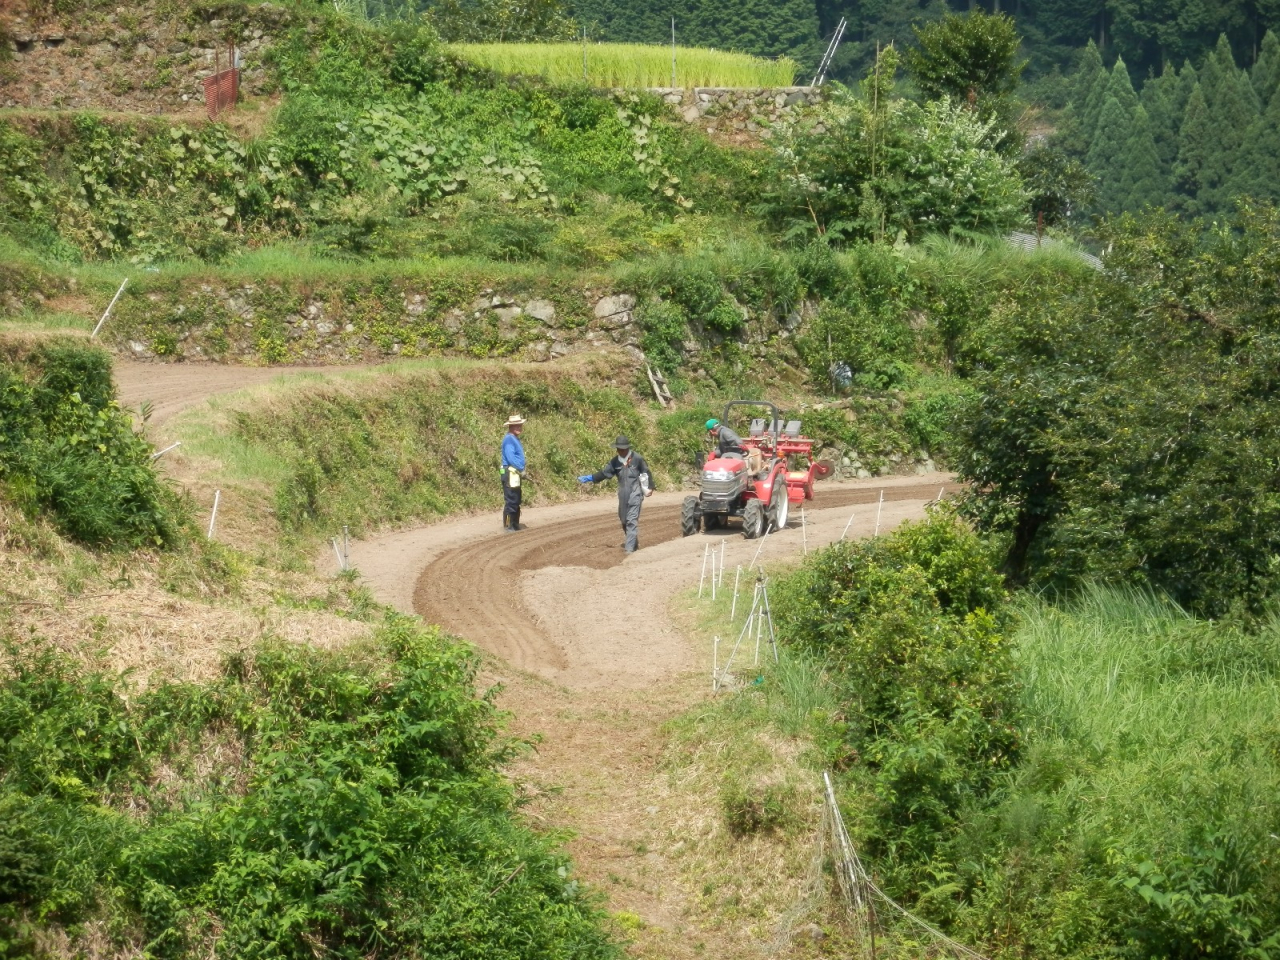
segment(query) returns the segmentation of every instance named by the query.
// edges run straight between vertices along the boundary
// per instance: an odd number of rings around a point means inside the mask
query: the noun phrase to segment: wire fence
[[[823,772],[823,811],[817,846],[805,885],[806,892],[783,918],[771,952],[779,953],[791,943],[794,927],[826,902],[831,891],[833,874],[836,897],[852,931],[855,954],[861,960],[876,960],[885,942],[886,917],[892,917],[925,937],[931,946],[929,955],[953,957],[959,960],[989,960],[984,955],[948,936],[898,903],[880,888],[864,865],[847,830],[829,772]]]

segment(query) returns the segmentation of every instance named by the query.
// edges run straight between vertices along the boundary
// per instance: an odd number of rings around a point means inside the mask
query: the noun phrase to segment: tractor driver
[[[716,443],[718,456],[722,458],[746,459],[746,451],[742,444],[741,437],[715,418],[706,421],[706,428],[712,441]]]

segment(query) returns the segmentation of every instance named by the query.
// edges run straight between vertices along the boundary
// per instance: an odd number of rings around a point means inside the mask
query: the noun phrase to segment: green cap
[[[719,426],[719,421],[714,418],[707,420],[705,427],[707,430],[711,430],[718,426]]]

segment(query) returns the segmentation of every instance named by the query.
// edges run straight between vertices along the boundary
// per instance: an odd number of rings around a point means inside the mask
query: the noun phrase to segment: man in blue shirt
[[[512,414],[506,422],[507,432],[503,439],[501,447],[501,467],[504,498],[503,523],[505,532],[514,532],[520,529],[519,522],[522,498],[522,490],[521,483],[526,464],[525,456],[520,436],[525,420],[518,415]]]

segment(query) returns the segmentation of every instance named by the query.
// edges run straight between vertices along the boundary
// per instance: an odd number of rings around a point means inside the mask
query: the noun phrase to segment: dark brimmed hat
[[[624,435],[619,435],[615,441],[614,445],[615,449],[630,449],[630,443],[628,438]]]

